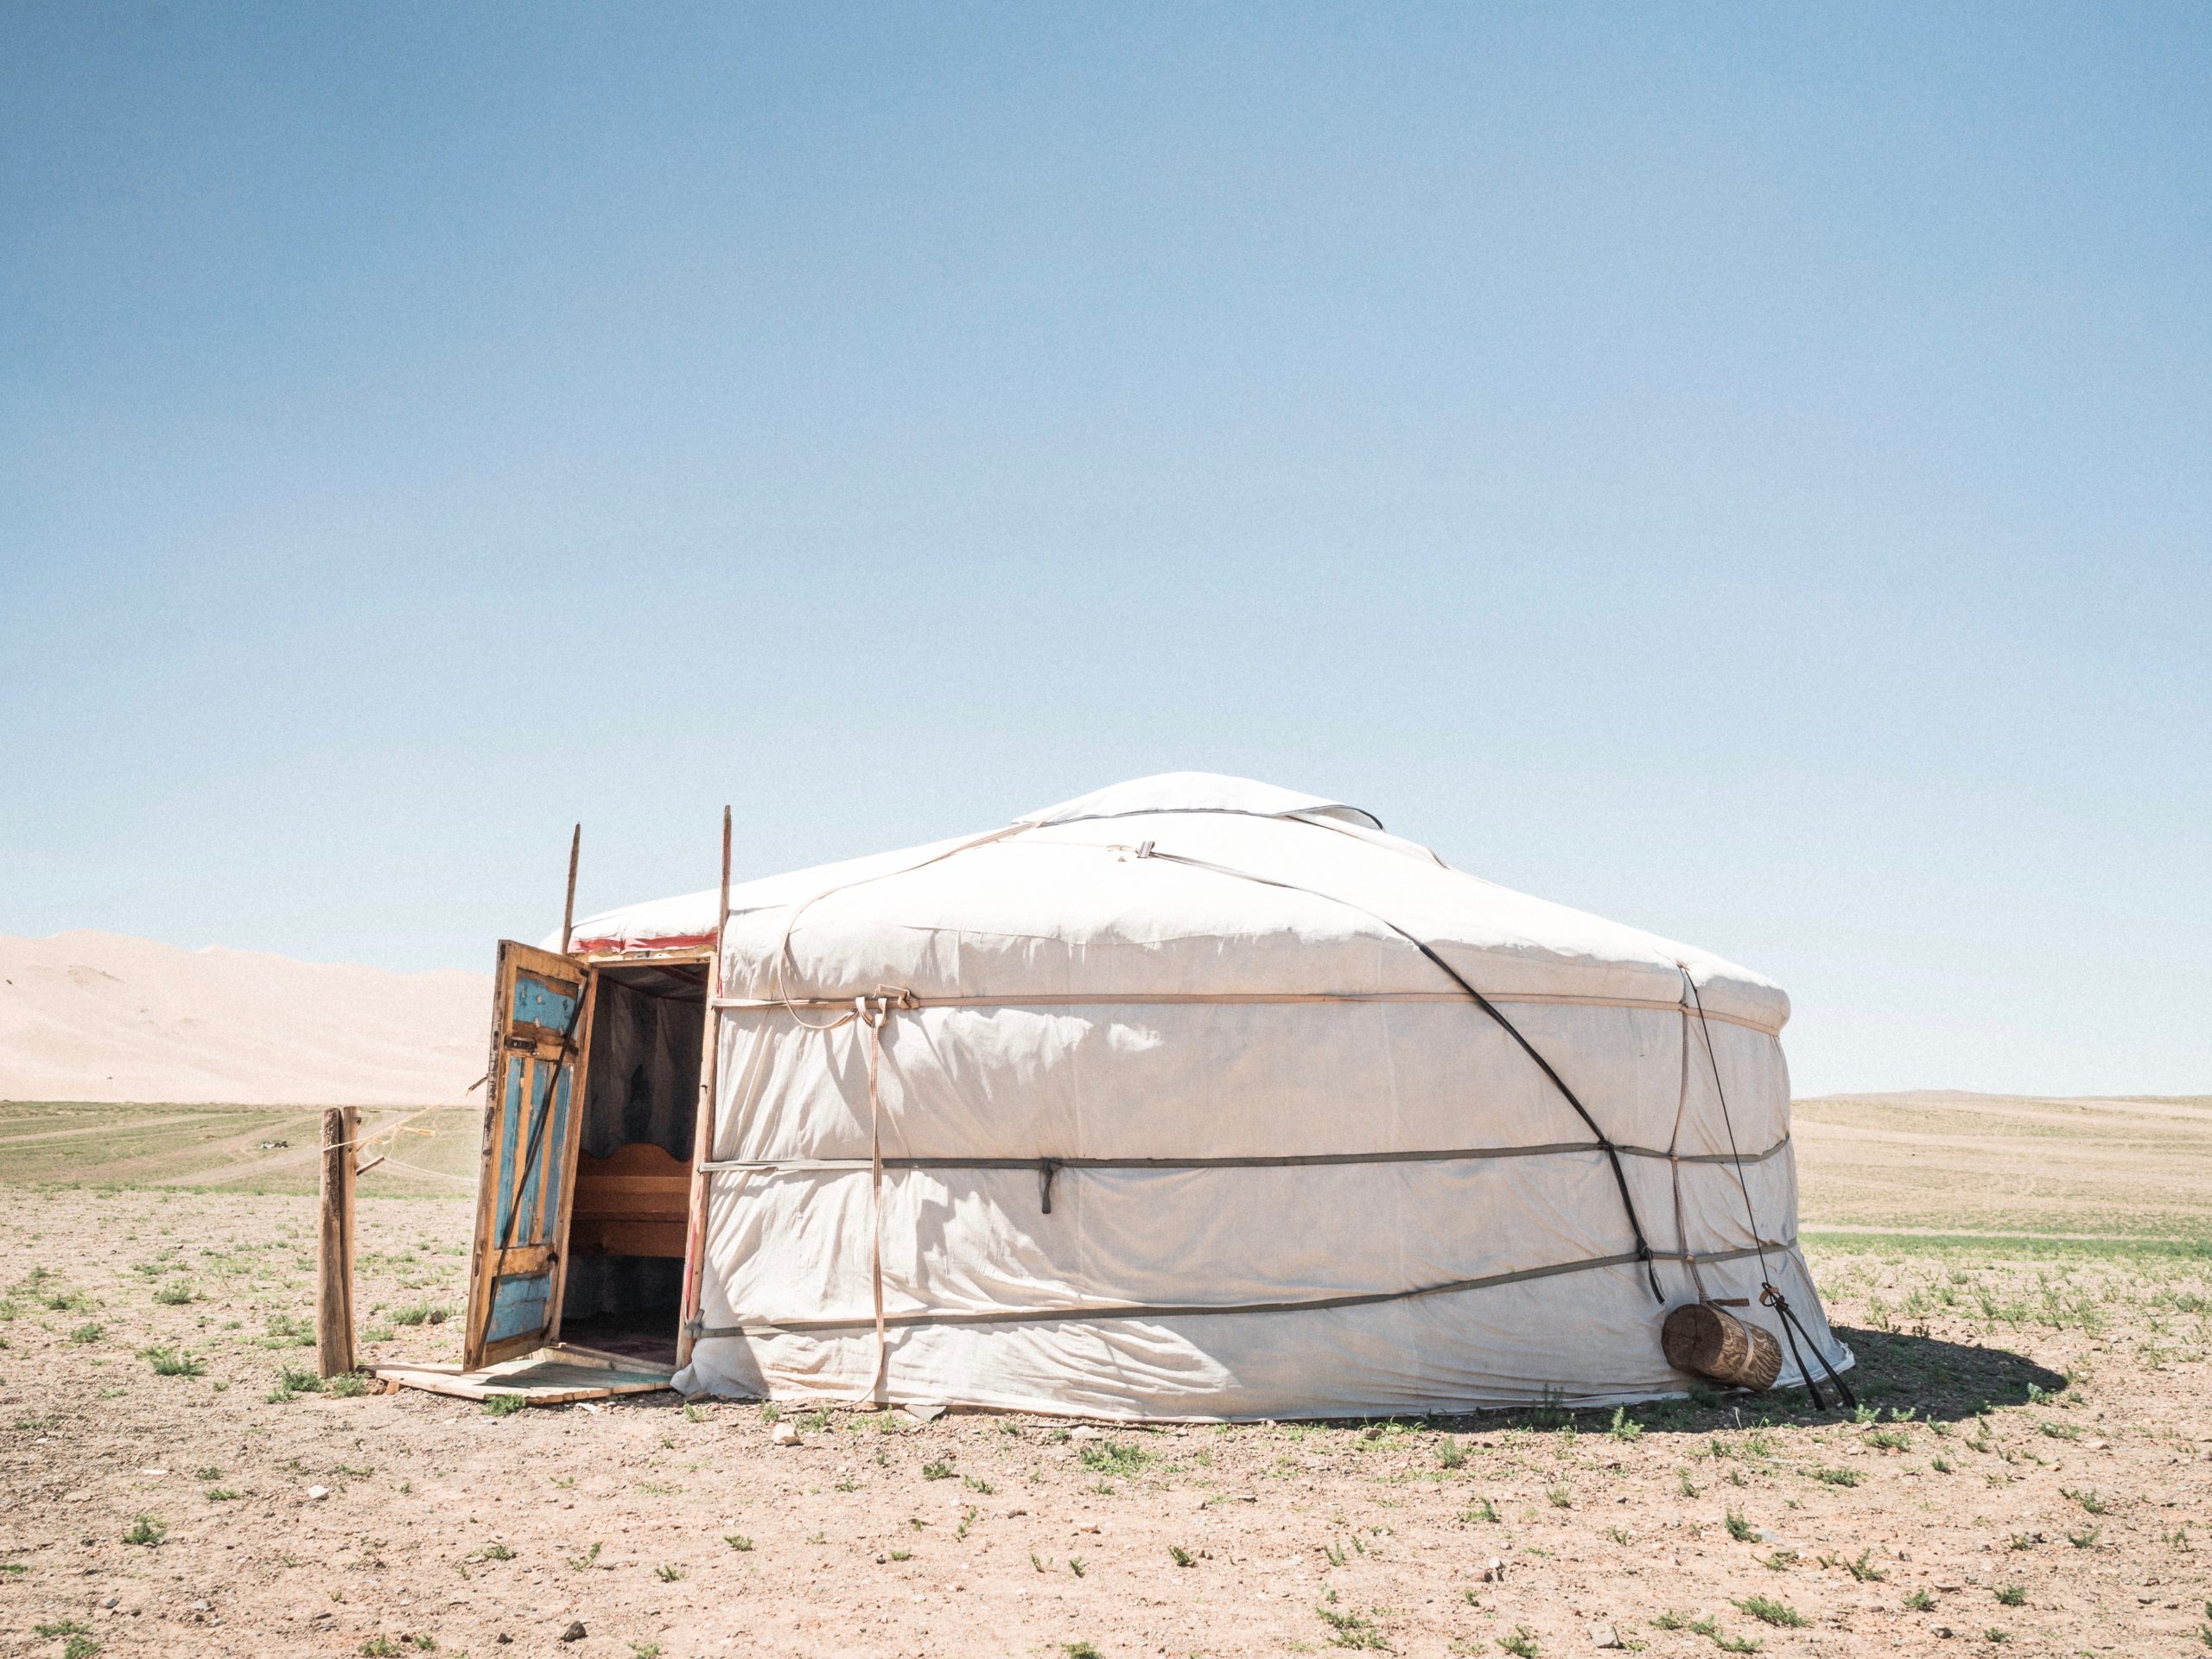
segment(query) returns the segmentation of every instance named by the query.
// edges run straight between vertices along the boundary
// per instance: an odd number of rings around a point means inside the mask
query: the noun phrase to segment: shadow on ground
[[[1862,1411],[1871,1408],[1886,1421],[1895,1414],[1927,1421],[1959,1421],[1993,1408],[2023,1405],[2066,1389],[2068,1378],[2009,1349],[1836,1325],[1834,1333],[1853,1351],[1858,1363],[1843,1375]],[[1468,1433],[1517,1428],[1548,1433],[1571,1426],[1582,1433],[1615,1432],[1699,1434],[1765,1426],[1813,1426],[1852,1418],[1853,1412],[1839,1404],[1824,1375],[1820,1379],[1824,1408],[1817,1411],[1802,1388],[1762,1394],[1700,1389],[1684,1400],[1654,1402],[1615,1412],[1540,1408],[1418,1419],[1424,1428]],[[1349,1420],[1338,1425],[1380,1432],[1377,1420]]]
[[[1903,1411],[1915,1409],[1923,1420],[1956,1421],[1989,1408],[2027,1404],[2039,1394],[2054,1394],[2068,1387],[2068,1379],[2024,1356],[2003,1348],[1866,1328],[1837,1325],[1834,1333],[1855,1351],[1859,1363],[1847,1377],[1862,1401]],[[1801,1392],[1789,1396],[1808,1411]]]

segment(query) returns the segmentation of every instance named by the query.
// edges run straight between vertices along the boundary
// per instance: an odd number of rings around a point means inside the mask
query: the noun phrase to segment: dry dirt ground
[[[1351,1648],[1409,1654],[1595,1654],[1601,1631],[1649,1654],[2207,1654],[2212,1644],[2212,1407],[2206,1392],[2212,1252],[2202,1246],[1829,1237],[1813,1254],[1835,1319],[1860,1355],[1859,1420],[1771,1397],[1648,1407],[1634,1412],[1365,1424],[1084,1431],[1033,1419],[801,1413],[799,1446],[772,1445],[764,1408],[661,1396],[502,1415],[452,1399],[308,1391],[312,1202],[287,1194],[0,1186],[0,1650],[10,1654],[560,1655],[626,1659],[728,1654],[1274,1655]],[[375,1359],[451,1357],[469,1208],[448,1199],[365,1199],[359,1293]]]

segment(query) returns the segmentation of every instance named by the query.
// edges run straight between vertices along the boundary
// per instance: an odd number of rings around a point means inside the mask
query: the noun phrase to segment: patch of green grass
[[[69,1636],[66,1640],[62,1652],[62,1659],[92,1659],[102,1651],[102,1643],[88,1634],[78,1633]]]
[[[264,1347],[299,1346],[310,1347],[315,1345],[316,1338],[312,1323],[305,1319],[280,1313],[269,1317],[265,1322],[265,1335],[262,1341]]]
[[[723,1541],[733,1550],[741,1553],[750,1553],[754,1547],[753,1539],[748,1535],[735,1533],[723,1535]]]
[[[1339,1612],[1330,1606],[1316,1607],[1317,1613],[1331,1628],[1330,1645],[1344,1649],[1367,1650],[1388,1650],[1388,1645],[1382,1632],[1370,1619],[1351,1611]]]
[[[292,1393],[315,1393],[323,1390],[324,1381],[317,1371],[310,1369],[287,1366],[281,1370],[279,1382],[283,1389]]]
[[[2011,1607],[2018,1607],[2026,1605],[2027,1592],[2024,1586],[2015,1583],[1995,1587],[1993,1591],[1995,1599],[2002,1605]]]
[[[950,1459],[942,1459],[924,1463],[921,1471],[924,1480],[933,1481],[954,1478],[955,1472]]]
[[[1062,1652],[1067,1656],[1067,1659],[1103,1659],[1100,1650],[1090,1640],[1078,1640],[1060,1644]]]
[[[2212,1259],[2212,1238],[2062,1238],[2028,1233],[1984,1234],[1835,1233],[1802,1228],[1798,1238],[1824,1257],[1882,1255],[1987,1256],[1996,1250],[2010,1260],[2040,1260],[2071,1257],[2124,1260],[2147,1259],[2200,1262]]]
[[[1931,1592],[1923,1588],[1913,1591],[1904,1599],[1903,1605],[1908,1610],[1917,1611],[1931,1611],[1936,1604]]]
[[[2107,1516],[2113,1512],[2110,1502],[2103,1497],[2094,1489],[2062,1489],[2062,1495],[2075,1501],[2088,1513],[2097,1516]]]
[[[1643,1424],[1634,1418],[1628,1416],[1625,1406],[1615,1408],[1607,1433],[1617,1440],[1633,1441],[1644,1432]]]
[[[171,1347],[156,1346],[142,1351],[142,1357],[147,1359],[152,1370],[158,1376],[195,1377],[204,1375],[206,1367],[205,1360]]]
[[[902,1562],[911,1560],[912,1552],[909,1549],[894,1548],[888,1551],[889,1559],[894,1562]]]
[[[1860,1484],[1864,1478],[1860,1471],[1841,1467],[1817,1466],[1806,1471],[1814,1478],[1825,1484],[1848,1488]]]
[[[1485,1497],[1477,1501],[1473,1506],[1462,1512],[1460,1518],[1462,1522],[1471,1524],[1497,1524],[1500,1517],[1492,1501]]]
[[[1497,1646],[1516,1659],[1537,1659],[1541,1650],[1534,1633],[1523,1625],[1516,1625],[1510,1633],[1497,1639]]]
[[[391,1310],[388,1315],[389,1321],[395,1325],[413,1326],[443,1324],[451,1317],[453,1310],[445,1304],[423,1301],[411,1304]]]
[[[686,1576],[685,1569],[674,1564],[665,1563],[655,1567],[654,1574],[660,1582],[670,1583],[679,1581]]]
[[[1545,1496],[1553,1507],[1563,1510],[1572,1509],[1573,1505],[1572,1493],[1566,1483],[1561,1482],[1546,1488]]]
[[[226,1502],[238,1500],[243,1495],[238,1491],[214,1485],[206,1490],[203,1495],[208,1502]]]
[[[33,1626],[35,1634],[43,1638],[54,1639],[71,1635],[88,1633],[92,1627],[73,1619],[66,1618],[55,1622],[37,1624]]]
[[[1804,1628],[1809,1622],[1789,1604],[1775,1599],[1754,1595],[1733,1603],[1740,1611],[1770,1625],[1786,1628]]]
[[[335,1397],[345,1398],[360,1397],[371,1392],[369,1380],[359,1371],[348,1371],[327,1380],[324,1391]]]
[[[73,1344],[89,1344],[99,1342],[105,1335],[105,1325],[97,1322],[89,1322],[75,1328],[69,1332],[69,1339]]]
[[[177,1281],[162,1286],[153,1293],[152,1299],[155,1302],[168,1306],[187,1306],[197,1300],[197,1294],[190,1284],[181,1281]]]
[[[1084,1445],[1078,1452],[1079,1461],[1085,1469],[1099,1473],[1124,1478],[1133,1477],[1153,1461],[1153,1455],[1136,1444],[1103,1440]]]
[[[1448,1434],[1443,1437],[1439,1448],[1439,1462],[1446,1470],[1456,1470],[1464,1466],[1467,1461],[1466,1452],[1455,1437]]]
[[[963,1484],[965,1489],[983,1495],[993,1495],[996,1489],[989,1481],[971,1475],[963,1477]]]
[[[489,1395],[481,1402],[482,1414],[497,1419],[510,1416],[525,1408],[527,1402],[524,1395],[512,1393],[500,1393]]]
[[[159,1546],[167,1535],[167,1524],[149,1515],[142,1513],[134,1518],[132,1524],[123,1535],[122,1541],[124,1544],[151,1548]]]
[[[1726,1528],[1731,1538],[1738,1541],[1747,1542],[1756,1540],[1758,1530],[1738,1512],[1732,1510],[1726,1512],[1725,1519]]]

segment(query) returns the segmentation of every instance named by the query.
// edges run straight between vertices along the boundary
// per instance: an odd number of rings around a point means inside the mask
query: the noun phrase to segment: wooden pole
[[[316,1338],[320,1375],[327,1379],[356,1369],[353,1302],[353,1228],[358,1109],[348,1107],[326,1109],[323,1118],[320,1189],[319,1271],[316,1311]]]
[[[573,912],[580,855],[581,825],[580,821],[574,828],[569,861],[562,932],[561,954],[568,954],[573,927]]]
[[[692,1188],[687,1229],[685,1274],[677,1345],[677,1367],[689,1365],[695,1339],[692,1332],[700,1313],[710,1175],[702,1166],[712,1159],[715,1122],[715,1094],[721,1014],[714,1004],[721,994],[723,936],[728,915],[733,836],[731,808],[726,804],[722,823],[720,895],[712,959],[709,966],[698,1104],[696,1121]]]

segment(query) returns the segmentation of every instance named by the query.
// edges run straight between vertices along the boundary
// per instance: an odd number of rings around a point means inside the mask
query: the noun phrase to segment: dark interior
[[[591,1036],[560,1333],[562,1340],[663,1363],[673,1363],[681,1307],[683,1244],[704,1020],[706,968],[702,963],[601,967]]]

